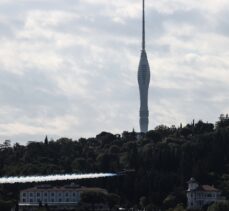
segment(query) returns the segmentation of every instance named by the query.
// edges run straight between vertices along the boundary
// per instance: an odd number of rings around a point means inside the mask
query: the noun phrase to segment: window
[[[62,202],[62,200],[63,199],[59,198],[59,202]]]
[[[69,195],[67,191],[65,194],[65,196],[68,196]]]
[[[44,196],[47,196],[47,192],[46,193],[45,191]]]
[[[23,197],[26,197],[26,193],[23,193]]]
[[[33,193],[30,193],[30,197],[33,197]]]
[[[41,196],[40,195],[39,191],[37,194],[37,197]]]
[[[25,202],[26,202],[26,199],[24,197],[22,201]]]
[[[73,191],[72,195],[75,197],[76,195]]]
[[[52,191],[51,196],[54,196],[54,193]]]
[[[30,203],[34,202],[33,201],[33,199],[30,199]]]

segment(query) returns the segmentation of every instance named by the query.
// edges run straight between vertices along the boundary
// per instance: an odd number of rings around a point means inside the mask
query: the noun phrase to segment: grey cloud
[[[228,12],[229,12],[228,9],[225,8],[222,12],[221,10],[216,16],[215,14],[215,21],[216,23],[214,28],[212,29],[219,33],[224,35],[225,36],[229,36],[229,27]]]
[[[12,36],[13,32],[12,31],[7,25],[0,22],[0,33],[2,37],[5,36],[3,37],[8,37]]]
[[[0,86],[0,101],[1,105],[8,105],[24,111],[24,115],[32,116],[35,117],[41,115],[39,107],[47,107],[49,115],[55,115],[55,113],[65,113],[65,108],[64,104],[68,104],[68,101],[65,95],[58,94],[56,84],[49,78],[43,74],[35,70],[27,72],[27,74],[21,75],[10,74],[6,72],[0,72],[1,83]]]

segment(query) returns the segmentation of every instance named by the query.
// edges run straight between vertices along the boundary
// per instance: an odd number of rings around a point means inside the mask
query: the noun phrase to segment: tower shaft
[[[148,125],[149,121],[148,118],[149,114],[148,107],[148,92],[150,80],[150,69],[145,48],[145,0],[143,0],[142,3],[142,11],[143,9],[142,16],[142,47],[140,60],[138,70],[138,79],[140,98],[140,110],[139,114],[140,118],[139,117],[140,128],[141,132],[145,132],[144,133],[148,131]]]

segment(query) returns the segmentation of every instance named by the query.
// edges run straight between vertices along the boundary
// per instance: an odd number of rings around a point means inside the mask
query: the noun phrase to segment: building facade
[[[207,185],[199,185],[197,181],[193,178],[192,178],[188,181],[187,200],[187,206],[188,210],[197,210],[202,208],[203,206],[208,205],[215,202],[224,200],[223,196],[222,198],[221,195],[221,191],[213,186]]]
[[[107,191],[103,189],[97,188],[92,188],[80,187],[76,185],[70,185],[66,186],[57,187],[47,186],[40,186],[27,189],[21,191],[20,193],[19,210],[22,211],[28,211],[37,210],[37,208],[43,206],[47,206],[51,208],[53,210],[65,209],[66,210],[73,209],[77,207],[80,201],[81,197],[80,198],[82,192],[89,191],[97,191],[105,193],[107,193]]]
[[[149,118],[148,101],[148,92],[150,80],[150,69],[145,48],[145,0],[143,0],[143,8],[142,27],[142,47],[140,60],[138,70],[138,80],[140,96],[140,109],[139,113],[140,117],[139,122],[140,126],[140,130],[142,133],[146,133],[148,130],[148,125],[149,121],[148,116]]]

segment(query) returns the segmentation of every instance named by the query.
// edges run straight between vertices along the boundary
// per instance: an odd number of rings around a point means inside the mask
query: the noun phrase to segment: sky
[[[137,72],[141,47],[141,0],[24,0],[0,0],[0,143],[7,139],[13,142],[26,143],[30,141],[43,141],[46,135],[50,138],[68,137],[75,140],[81,137],[92,137],[103,131],[115,133],[134,130],[139,132],[139,94],[137,80]],[[146,0],[146,48],[151,69],[151,79],[149,93],[149,130],[162,123],[168,126],[190,123],[193,119],[211,122],[215,122],[221,113],[229,113],[229,87],[228,83],[229,75],[229,21],[228,17],[229,9],[229,0]]]

